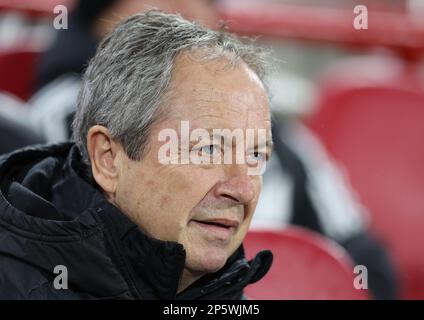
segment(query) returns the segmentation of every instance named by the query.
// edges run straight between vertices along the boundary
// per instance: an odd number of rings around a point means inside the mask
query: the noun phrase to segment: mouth
[[[202,231],[212,234],[218,238],[222,240],[228,240],[234,232],[234,230],[239,226],[239,222],[235,220],[225,219],[219,219],[199,220],[193,219],[192,222],[197,226],[202,229]]]

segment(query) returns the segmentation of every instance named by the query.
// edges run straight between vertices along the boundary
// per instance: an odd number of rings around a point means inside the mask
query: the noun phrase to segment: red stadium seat
[[[344,249],[335,243],[305,229],[296,227],[291,227],[280,231],[249,231],[244,242],[246,253],[250,259],[257,252],[264,249],[270,249],[274,255],[274,262],[269,272],[261,281],[247,287],[245,293],[251,299],[367,299],[368,295],[365,290],[358,290],[354,288],[354,266]]]
[[[310,126],[318,135],[331,155],[346,171],[363,204],[369,208],[371,216],[371,228],[386,244],[399,274],[402,298],[416,299],[424,299],[424,195],[424,94],[417,80],[406,73],[393,74],[382,81],[367,81],[354,75],[359,71],[347,66],[339,69],[338,75],[327,75],[317,113],[309,121]],[[392,73],[393,67],[386,67]],[[363,73],[373,74],[369,70]]]
[[[0,91],[5,91],[13,94],[21,99],[26,100],[30,97],[33,92],[34,88],[35,75],[36,69],[35,69],[39,53],[34,51],[20,50],[14,51],[0,52]]]
[[[76,2],[75,0],[39,0],[35,1],[31,0],[0,0],[0,11],[16,11],[24,14],[30,16],[53,16],[55,6],[60,5],[66,6],[68,10],[72,10]]]

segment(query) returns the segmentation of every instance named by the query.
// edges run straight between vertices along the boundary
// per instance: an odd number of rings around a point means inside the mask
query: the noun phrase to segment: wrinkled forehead
[[[255,90],[246,90],[235,88],[230,86],[222,88],[210,86],[206,88],[201,86],[197,90],[193,90],[193,94],[185,96],[185,100],[190,103],[193,109],[199,112],[199,115],[204,113],[213,115],[214,114],[219,114],[223,116],[234,117],[240,120],[241,117],[248,119],[269,120],[269,110],[267,96]]]
[[[265,128],[269,126],[270,116],[268,97],[265,87],[257,75],[242,61],[234,65],[230,65],[225,59],[216,59],[205,62],[194,61],[188,56],[181,56],[176,61],[170,85],[170,98],[167,102],[167,110],[169,117],[198,122],[219,122],[222,126],[225,122],[230,127],[261,127]]]

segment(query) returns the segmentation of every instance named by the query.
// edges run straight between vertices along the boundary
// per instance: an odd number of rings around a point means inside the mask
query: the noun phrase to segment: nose
[[[242,174],[233,176],[225,180],[218,182],[215,189],[215,196],[222,198],[226,198],[232,200],[236,204],[247,204],[254,200],[256,195],[254,186],[251,177],[245,174],[241,175]]]

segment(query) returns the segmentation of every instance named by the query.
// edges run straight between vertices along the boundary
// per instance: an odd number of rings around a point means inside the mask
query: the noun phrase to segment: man
[[[151,10],[134,16],[119,24],[115,30],[102,41],[84,76],[73,128],[75,142],[16,151],[0,160],[0,298],[66,298],[85,299],[108,298],[147,299],[242,299],[244,287],[261,279],[269,269],[272,259],[271,252],[264,251],[248,262],[244,256],[242,242],[251,221],[261,188],[261,171],[271,151],[270,119],[267,94],[262,81],[264,70],[262,53],[250,44],[243,43],[228,34],[210,30],[177,16]],[[227,135],[236,131],[246,133],[246,143]],[[192,140],[194,132],[203,134]]]

